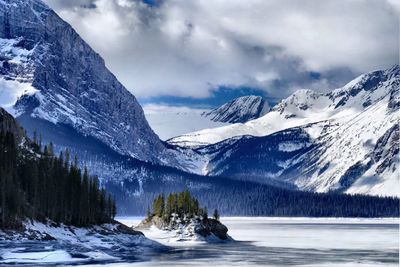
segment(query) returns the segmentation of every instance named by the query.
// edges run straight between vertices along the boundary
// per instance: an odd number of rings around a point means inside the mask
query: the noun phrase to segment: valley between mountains
[[[227,57],[236,65],[246,64],[249,68],[265,66],[258,61],[262,51],[268,62],[296,72],[301,58],[286,56],[284,47],[255,45],[258,41],[244,36],[234,44],[215,38],[186,20],[180,8],[198,1],[85,1],[17,0],[0,0],[0,266],[54,266],[77,265],[128,266],[207,266],[211,264],[225,266],[399,266],[399,234],[400,161],[400,66],[387,64],[382,69],[344,70],[345,76],[356,77],[344,84],[342,77],[336,77],[338,88],[307,88],[292,86],[276,100],[268,89],[234,87],[243,77],[252,86],[280,76],[266,69],[256,75],[257,82],[235,66],[230,74],[232,85],[217,84],[215,95],[206,99],[211,106],[179,106],[180,101],[200,104],[202,100],[173,95],[157,96],[147,103],[139,92],[144,88],[126,88],[108,68],[108,62],[86,42],[65,19],[65,14],[45,3],[70,5],[81,15],[95,14],[95,20],[116,25],[123,30],[125,26],[104,18],[99,6],[107,4],[128,15],[132,27],[139,23],[139,36],[148,41],[146,27],[151,27],[151,39],[156,47],[161,40],[156,37],[163,30],[164,12],[174,5],[173,15],[180,19],[167,26],[186,31],[181,41],[186,47],[191,36],[195,36],[196,47],[206,39],[224,50],[223,57],[213,58],[213,62]],[[304,73],[289,75],[292,79],[321,79],[318,87],[324,78],[309,68]],[[155,65],[136,58],[129,63],[140,69]],[[168,90],[167,75],[151,77]],[[361,13],[376,4],[371,1],[357,11]],[[227,16],[216,29],[234,22]],[[185,61],[189,50],[173,56]],[[246,1],[246,9],[263,1]],[[228,4],[228,13],[236,9],[237,2]],[[378,14],[391,14],[386,5]],[[161,99],[181,99],[165,103],[155,101]],[[333,1],[328,7],[330,13],[338,1]],[[341,67],[328,75],[340,75]],[[220,7],[212,5],[213,17]],[[329,21],[339,18],[338,14],[331,14]],[[205,72],[206,64],[194,68]],[[204,13],[193,12],[205,21]],[[252,16],[264,11],[253,9]],[[324,17],[321,6],[317,16]],[[237,34],[229,30],[229,39]],[[207,82],[210,91],[215,85]],[[209,28],[214,18],[206,23]]]

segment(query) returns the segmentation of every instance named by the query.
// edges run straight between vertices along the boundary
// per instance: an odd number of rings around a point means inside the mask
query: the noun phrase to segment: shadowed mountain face
[[[22,92],[18,101],[15,106],[16,115],[24,114],[25,118],[42,118],[55,124],[60,123],[68,125],[84,135],[88,135],[100,140],[119,153],[132,156],[138,159],[155,162],[168,162],[168,156],[164,147],[156,134],[152,131],[144,117],[143,111],[133,95],[129,92],[125,88],[105,66],[103,59],[85,43],[75,31],[54,12],[39,0],[14,0],[0,2],[0,18],[2,22],[0,26],[0,56],[1,63],[0,72],[8,85],[13,87],[13,82],[23,83],[32,88],[30,94]]]

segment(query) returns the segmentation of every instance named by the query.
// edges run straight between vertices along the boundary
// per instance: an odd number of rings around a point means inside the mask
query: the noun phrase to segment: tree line
[[[72,162],[68,151],[63,152],[58,156],[54,156],[53,144],[46,145],[42,148],[41,141],[37,139],[35,133],[33,142],[28,140],[22,145],[17,143],[14,134],[10,132],[0,132],[0,228],[15,227],[20,225],[21,220],[25,218],[42,221],[49,219],[57,223],[63,223],[68,225],[85,226],[109,222],[116,216],[116,205],[114,200],[104,189],[99,187],[98,177],[89,175],[86,168],[82,171],[78,166],[76,156]]]
[[[179,218],[182,220],[196,217],[204,220],[208,219],[208,212],[206,207],[200,207],[199,202],[196,198],[192,196],[189,190],[185,190],[179,193],[175,192],[169,193],[167,197],[162,193],[155,197],[152,204],[152,210],[148,209],[147,214],[147,218],[149,219],[154,216],[157,216],[161,218],[168,224],[172,217]],[[219,220],[219,213],[217,209],[215,209],[213,215],[214,219]]]
[[[123,186],[117,181],[109,180],[106,184],[107,189],[115,195],[120,213],[126,215],[146,215],[146,207],[151,207],[156,196],[163,192],[167,195],[171,192],[181,191],[191,186],[190,192],[202,205],[210,210],[216,208],[224,216],[277,216],[320,217],[399,217],[399,197],[383,197],[364,195],[351,195],[334,192],[330,193],[320,193],[292,190],[269,185],[226,179],[222,177],[210,177],[178,172],[166,171],[157,167],[149,171],[146,175],[157,178],[144,180],[140,185],[134,180],[124,182]],[[141,195],[125,195],[126,189],[132,192],[142,190]],[[199,184],[207,187],[202,189]]]

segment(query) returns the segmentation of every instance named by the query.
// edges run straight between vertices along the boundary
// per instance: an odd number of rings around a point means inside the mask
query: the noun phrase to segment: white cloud
[[[285,96],[296,88],[306,87],[322,90],[343,83],[351,76],[359,73],[388,67],[398,62],[399,52],[399,21],[394,6],[385,1],[377,0],[304,0],[300,1],[288,0],[265,1],[261,0],[216,0],[212,1],[194,0],[166,0],[158,7],[150,7],[140,1],[124,0],[83,0],[79,1],[47,0],[65,20],[71,23],[90,45],[104,57],[109,67],[117,76],[138,97],[165,95],[208,97],[211,89],[221,85],[236,87],[241,86],[251,86],[260,88],[272,95]],[[310,79],[309,71],[322,73],[321,80]],[[91,6],[97,8],[81,8]]]
[[[161,114],[159,113],[165,114],[188,113],[192,113],[201,114],[206,111],[209,111],[209,109],[192,108],[183,106],[173,106],[165,104],[147,104],[143,105],[143,108],[145,115],[156,114]]]

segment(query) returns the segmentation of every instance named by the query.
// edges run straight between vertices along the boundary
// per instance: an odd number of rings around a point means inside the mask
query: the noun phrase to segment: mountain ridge
[[[400,195],[397,189],[400,184],[399,178],[396,174],[399,165],[398,156],[399,128],[395,126],[399,123],[399,103],[400,75],[399,66],[384,71],[374,72],[370,75],[364,75],[343,89],[336,90],[326,95],[318,94],[305,90],[296,93],[279,104],[275,109],[281,118],[287,115],[293,115],[288,120],[296,118],[304,122],[303,116],[309,114],[316,115],[315,111],[328,110],[329,116],[320,116],[324,120],[302,124],[261,136],[239,136],[206,146],[200,147],[194,150],[206,159],[204,168],[209,175],[221,175],[267,183],[289,183],[301,190],[322,192],[337,191],[348,193],[355,193],[379,195]],[[381,76],[380,81],[374,81],[374,86],[366,87],[362,84],[370,84],[368,77],[375,79],[377,73]],[[326,103],[328,107],[323,107]]]
[[[186,147],[197,147],[217,143],[221,141],[232,137],[245,135],[260,136],[264,136],[282,130],[298,126],[334,118],[350,116],[362,111],[373,102],[387,94],[388,83],[399,83],[400,69],[399,65],[396,65],[391,68],[386,70],[376,71],[361,75],[342,87],[334,90],[326,94],[320,94],[308,89],[303,89],[295,92],[287,98],[282,100],[276,105],[265,115],[257,119],[248,122],[244,124],[235,124],[211,129],[207,129],[174,137],[167,141],[171,144]],[[382,86],[382,90],[376,90],[380,82]],[[397,92],[393,92],[395,97]]]
[[[226,103],[221,106],[210,111],[202,114],[203,116],[208,117],[213,121],[219,122],[236,123],[244,123],[250,120],[258,118],[266,114],[270,109],[268,102],[264,98],[260,96],[249,95],[240,97]]]

